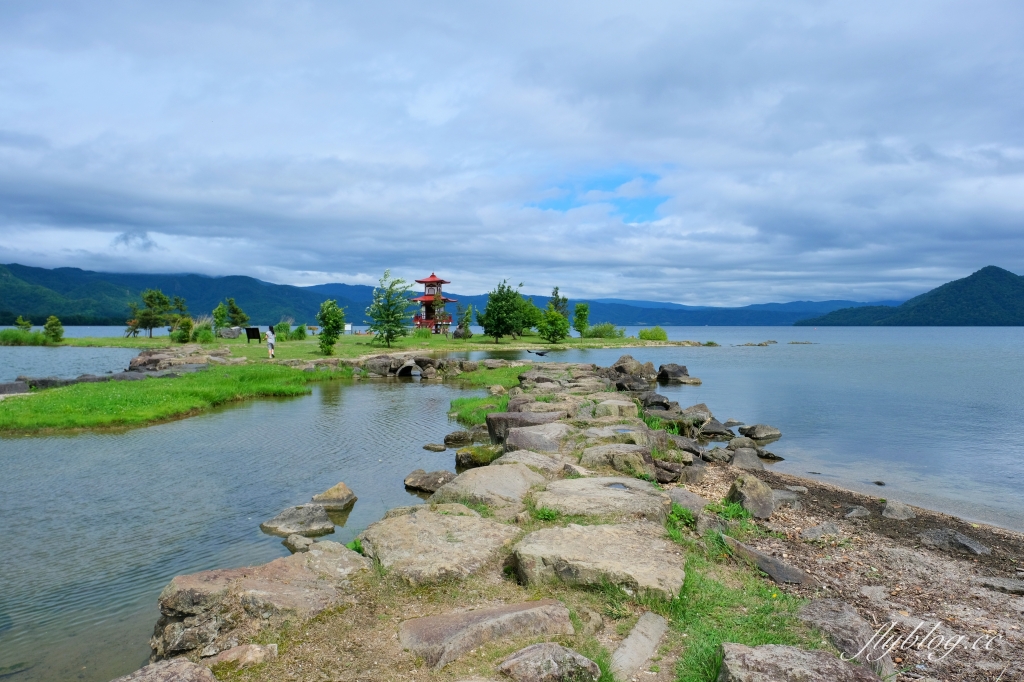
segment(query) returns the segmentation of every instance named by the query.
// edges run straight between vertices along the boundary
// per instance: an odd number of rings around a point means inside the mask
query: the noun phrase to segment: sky
[[[543,295],[554,285],[573,297],[644,299],[699,305],[740,305],[773,301],[904,299],[991,264],[1024,274],[1024,6],[1019,2],[867,1],[691,2],[301,2],[60,2],[8,0],[0,4],[0,262],[121,272],[187,272],[249,275],[284,284],[374,284],[386,268],[409,280],[437,272],[462,294],[484,293],[505,279]]]

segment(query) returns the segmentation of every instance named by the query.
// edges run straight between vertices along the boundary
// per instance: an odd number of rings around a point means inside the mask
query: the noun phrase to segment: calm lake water
[[[0,439],[0,664],[0,668],[24,661],[36,666],[14,678],[21,682],[75,679],[104,682],[145,662],[160,590],[175,574],[264,562],[287,553],[280,540],[260,533],[258,523],[343,479],[360,498],[331,539],[346,542],[392,507],[421,501],[405,491],[401,481],[411,469],[453,468],[453,452],[431,453],[421,448],[453,429],[446,416],[450,398],[473,394],[453,386],[413,382],[326,384],[307,397],[240,404],[182,421],[116,433]],[[705,384],[662,388],[661,392],[685,405],[705,401],[718,417],[773,424],[784,432],[771,449],[786,458],[777,469],[1024,531],[1024,499],[1018,494],[1024,478],[1024,328],[669,328],[671,337],[718,341],[718,348],[661,348],[556,352],[542,358],[522,352],[502,354],[537,361],[582,361],[609,364],[625,351],[642,361],[683,363]],[[17,363],[25,350],[68,352],[89,349],[0,349],[0,368]],[[54,354],[49,374],[63,374],[60,357]],[[779,344],[765,347],[734,346],[769,339]],[[813,345],[788,345],[788,341],[812,341]]]

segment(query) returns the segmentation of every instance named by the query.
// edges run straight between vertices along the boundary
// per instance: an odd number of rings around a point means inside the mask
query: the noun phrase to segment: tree
[[[399,278],[391,279],[390,270],[386,270],[377,287],[373,291],[373,302],[365,311],[370,320],[369,330],[375,333],[374,343],[384,343],[390,348],[393,341],[409,334],[407,323],[412,316],[407,312],[410,306],[409,295],[412,285]]]
[[[160,289],[147,289],[142,292],[141,297],[143,306],[133,302],[129,305],[131,316],[136,322],[135,327],[148,330],[150,339],[152,336],[152,330],[167,323],[168,313],[171,307],[171,301]]]
[[[43,329],[43,334],[47,340],[54,343],[60,343],[63,339],[64,329],[59,319],[55,316],[51,315],[47,319]]]
[[[219,302],[212,312],[214,327],[217,330],[223,329],[228,327],[228,322],[229,316],[228,309],[223,302]]]
[[[572,325],[574,330],[578,332],[582,338],[589,326],[589,305],[586,303],[577,303],[574,307],[574,312]]]
[[[523,336],[526,330],[537,327],[544,315],[543,311],[533,303],[532,298],[525,298],[520,295],[516,326],[516,330],[513,336]]]
[[[320,351],[323,355],[332,355],[334,346],[344,329],[345,321],[345,314],[343,309],[338,306],[336,300],[327,300],[322,303],[316,316],[321,328],[318,340]]]
[[[250,318],[235,302],[235,298],[228,298],[227,302],[228,322],[231,327],[242,327],[248,324]]]
[[[551,296],[550,303],[552,303],[557,311],[568,320],[569,318],[569,302],[568,298],[559,295],[559,287],[555,286],[553,289]]]
[[[521,319],[523,313],[522,298],[517,287],[513,289],[504,279],[494,290],[490,292],[484,310],[477,312],[477,323],[483,327],[485,335],[494,336],[496,344],[501,337],[514,334],[522,330]]]
[[[15,327],[20,330],[26,332],[31,331],[32,323],[30,320],[25,320],[20,314],[14,322]]]
[[[552,343],[558,343],[569,335],[569,321],[559,310],[556,306],[553,301],[549,301],[547,308],[537,326],[537,328],[542,338]]]

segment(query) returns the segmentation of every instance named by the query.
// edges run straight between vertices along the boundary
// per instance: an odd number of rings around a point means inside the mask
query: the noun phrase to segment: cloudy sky
[[[1024,274],[1024,4],[1008,2],[754,2],[375,2],[7,2],[0,3],[0,262],[106,270],[254,275],[278,283],[374,283],[386,267],[407,278],[442,273],[460,293],[483,293],[504,277],[536,294],[558,285],[569,294],[730,305],[794,299],[903,299],[992,263]]]

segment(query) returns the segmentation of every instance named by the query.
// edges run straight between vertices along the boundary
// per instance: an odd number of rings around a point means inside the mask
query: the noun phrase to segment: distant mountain
[[[1024,278],[995,266],[987,266],[965,278],[950,282],[894,307],[878,306],[840,309],[822,316],[795,322],[802,326],[1024,326]]]

